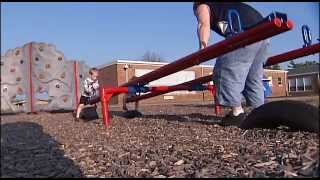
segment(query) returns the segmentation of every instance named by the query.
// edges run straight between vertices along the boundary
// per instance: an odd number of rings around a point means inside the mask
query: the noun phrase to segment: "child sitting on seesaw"
[[[80,117],[80,114],[85,105],[91,104],[93,104],[89,101],[97,97],[97,93],[99,92],[98,73],[98,69],[96,68],[91,68],[89,71],[90,77],[87,78],[83,81],[84,89],[81,95],[79,104],[76,111],[75,117],[74,121],[79,121]],[[96,109],[96,104],[94,104],[94,105]]]

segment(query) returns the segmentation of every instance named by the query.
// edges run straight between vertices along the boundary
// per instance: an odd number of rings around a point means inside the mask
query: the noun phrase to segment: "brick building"
[[[272,96],[270,97],[280,97],[287,96],[288,94],[287,83],[288,85],[287,78],[288,71],[282,70],[276,70],[264,69],[264,75],[270,80],[269,84],[272,88]]]
[[[290,69],[288,73],[288,87],[289,95],[292,96],[313,95],[318,95],[319,93],[320,82],[319,75],[319,64],[313,64],[315,65],[306,66],[293,69]]]
[[[168,63],[156,62],[134,61],[121,60],[117,60],[110,64],[104,65],[99,66],[99,80],[101,85],[113,87],[119,86],[130,80],[134,76],[140,76],[144,74],[154,70]],[[199,65],[188,68],[184,70],[152,82],[149,82],[151,86],[169,85],[174,85],[212,74],[213,66],[207,65]],[[143,100],[144,103],[157,103],[180,102],[212,101],[212,96],[209,91],[199,91],[195,92],[183,91],[177,91],[154,97],[149,99]],[[287,79],[286,78],[286,71],[278,70],[265,70],[265,75],[271,80],[270,84],[272,87],[273,93],[272,97],[279,96],[286,96]],[[110,104],[114,105],[118,105],[122,104],[122,100],[123,94],[121,94],[112,98]]]

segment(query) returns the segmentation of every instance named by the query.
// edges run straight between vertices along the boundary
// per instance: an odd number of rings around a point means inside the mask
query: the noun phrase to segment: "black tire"
[[[95,107],[91,106],[93,107],[84,107],[81,112],[80,115],[81,118],[85,120],[92,120],[99,119],[99,116],[97,112]]]
[[[123,116],[130,119],[133,118],[142,116],[142,115],[139,111],[135,110],[128,110],[130,111],[125,111],[123,114]]]
[[[281,125],[289,127],[293,130],[297,130],[313,132],[319,133],[319,108],[299,101],[285,100],[280,101],[276,101],[264,104],[251,112],[245,120],[241,123],[239,127],[244,129],[257,128],[275,128]]]

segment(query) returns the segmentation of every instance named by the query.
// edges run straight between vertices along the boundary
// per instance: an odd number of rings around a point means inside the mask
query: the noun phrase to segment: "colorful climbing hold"
[[[67,102],[68,98],[67,96],[63,96],[62,100],[64,101],[62,102]]]
[[[63,72],[60,77],[63,79],[63,77],[64,79],[66,75],[65,72]]]
[[[24,93],[23,92],[23,89],[20,87],[17,88],[17,93],[20,94]]]
[[[43,88],[42,86],[39,86],[37,90],[38,92],[42,92]]]
[[[44,79],[45,77],[41,72],[39,75],[39,79]]]
[[[8,88],[9,87],[4,87],[3,90],[3,92],[7,92]]]

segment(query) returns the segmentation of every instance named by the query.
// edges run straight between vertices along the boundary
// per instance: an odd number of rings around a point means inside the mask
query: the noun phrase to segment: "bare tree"
[[[162,57],[158,54],[153,52],[150,52],[149,50],[142,56],[142,60],[144,61],[153,62],[163,62],[163,61]]]
[[[310,66],[314,65],[318,65],[320,64],[319,61],[314,60],[312,61],[307,61],[299,63],[296,63],[292,60],[291,60],[288,66],[289,69],[293,69],[297,68]]]

